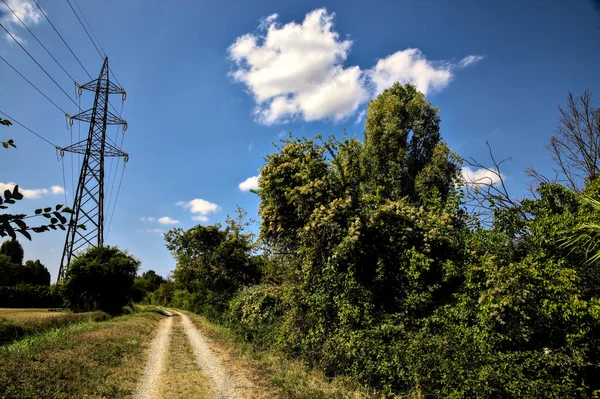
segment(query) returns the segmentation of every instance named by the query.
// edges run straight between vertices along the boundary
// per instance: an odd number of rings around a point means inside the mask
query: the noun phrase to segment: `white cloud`
[[[164,233],[164,231],[160,229],[154,228],[156,229],[137,229],[137,232],[144,232],[149,233],[160,234]]]
[[[474,64],[484,59],[485,58],[484,56],[474,55],[470,55],[466,57],[465,57],[459,62],[459,66],[460,68],[464,68]]]
[[[170,225],[179,223],[179,221],[177,220],[175,220],[167,216],[163,216],[157,220],[158,222],[159,223],[165,225]]]
[[[354,124],[356,125],[360,123],[364,118],[366,114],[366,110],[361,110],[363,111],[360,111],[356,119]]]
[[[155,218],[153,217],[140,217],[140,221],[145,222],[154,222],[155,220]]]
[[[267,30],[271,24],[275,22],[275,21],[278,17],[278,13],[274,13],[265,18],[261,19],[259,23],[259,29],[262,30]]]
[[[239,189],[242,191],[256,190],[259,188],[258,185],[258,180],[259,176],[253,176],[248,178],[239,184]]]
[[[463,179],[466,185],[472,186],[483,185],[494,185],[500,183],[500,176],[492,171],[484,169],[480,169],[474,170],[469,167],[462,167],[461,170]],[[501,177],[504,178],[504,176]]]
[[[19,20],[20,19],[25,24],[29,26],[39,24],[44,16],[42,14],[32,1],[28,0],[7,0],[5,6],[4,2],[0,3],[0,21],[22,45],[26,42],[16,33],[16,29],[24,29]],[[14,41],[9,35],[5,34],[5,38],[9,41]]]
[[[19,192],[23,195],[25,199],[37,199],[43,196],[51,194],[54,195],[64,194],[64,188],[57,186],[53,186],[49,189],[44,188],[38,189],[24,189],[21,187],[19,187]],[[8,189],[12,191],[16,184],[15,182],[4,183],[0,182],[0,192],[4,193],[3,192]]]
[[[427,60],[420,50],[411,48],[405,50],[396,52],[383,59],[378,60],[374,68],[368,71],[368,75],[375,86],[375,93],[378,94],[396,82],[405,83],[412,83],[416,86],[418,90],[426,94],[433,91],[438,91],[446,87],[449,83],[452,77],[452,66],[448,63],[434,63]]]
[[[247,86],[255,101],[254,115],[260,123],[269,124],[289,122],[296,119],[307,121],[326,120],[340,121],[356,113],[361,105],[396,82],[413,84],[421,91],[426,94],[444,89],[452,79],[454,69],[480,61],[484,57],[472,55],[464,58],[459,65],[446,61],[429,61],[419,49],[411,48],[396,52],[381,59],[371,69],[363,70],[358,66],[344,66],[353,42],[332,29],[335,15],[322,8],[307,13],[302,23],[290,22],[284,25],[277,22],[278,14],[273,14],[261,20],[257,32],[240,35],[228,49],[230,59],[235,62],[235,67],[230,74],[234,80]]]
[[[248,34],[239,37],[228,49],[230,58],[235,62],[237,67],[231,74],[234,80],[245,84],[253,94],[256,102],[255,114],[260,122],[267,124],[287,121],[298,118],[308,121],[324,119],[342,120],[352,114],[360,104],[368,99],[368,93],[359,67],[344,68],[342,64],[347,58],[352,42],[348,40],[341,40],[339,34],[333,30],[334,15],[321,8],[307,14],[302,23],[291,22],[282,26],[276,23],[277,14],[273,14],[264,21],[268,26],[266,35]]]
[[[216,204],[210,202],[203,199],[194,199],[190,201],[180,201],[175,204],[189,210],[194,215],[191,219],[204,222],[208,221],[208,215],[216,212],[220,210],[220,207]]]

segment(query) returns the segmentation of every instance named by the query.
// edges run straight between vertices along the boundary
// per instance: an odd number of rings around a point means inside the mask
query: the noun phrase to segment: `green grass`
[[[40,309],[0,309],[0,345],[6,344],[25,337],[38,335],[58,328],[89,321],[101,321],[110,318],[107,314],[103,312],[74,313],[66,312],[50,312]]]
[[[108,321],[98,322],[88,321],[59,328],[0,347],[0,398],[30,399],[41,398],[65,399],[98,398],[130,398],[135,388],[135,384],[145,365],[144,344],[151,339],[152,332],[161,316],[153,312],[144,312],[114,318]]]
[[[264,394],[252,397],[261,398],[312,399],[361,399],[375,397],[375,393],[349,379],[337,377],[329,380],[321,371],[311,369],[300,361],[287,358],[284,354],[271,350],[258,348],[237,335],[228,328],[211,323],[203,317],[189,312],[185,312],[202,333],[216,346],[220,354],[228,353],[221,359],[225,361],[225,366],[234,372],[242,375],[257,385]]]

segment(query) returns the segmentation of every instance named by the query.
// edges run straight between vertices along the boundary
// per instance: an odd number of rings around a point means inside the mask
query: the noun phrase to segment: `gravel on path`
[[[173,317],[167,317],[159,322],[157,334],[151,343],[148,359],[141,382],[139,382],[137,391],[135,395],[135,399],[154,399],[158,389],[159,376],[162,370],[166,352],[169,347],[169,339],[173,322]]]
[[[191,321],[188,316],[179,312],[174,312],[180,316],[184,330],[192,346],[196,359],[196,363],[211,380],[211,388],[218,399],[243,399],[236,387],[236,382],[235,378],[224,370],[219,360],[209,348],[205,339]]]

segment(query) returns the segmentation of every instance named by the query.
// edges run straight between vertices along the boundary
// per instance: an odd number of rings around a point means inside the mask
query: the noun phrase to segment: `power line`
[[[76,6],[84,20],[86,24],[90,30],[96,41],[100,47],[101,50],[105,57],[106,57],[106,53],[97,37],[94,32],[92,28],[80,7],[77,1],[78,0],[74,0],[74,2]]]
[[[63,183],[64,192],[65,200],[65,206],[68,202],[66,190],[66,182],[65,175],[64,160],[64,156],[61,160],[62,167]]]
[[[126,165],[126,163],[124,159],[122,174],[121,175],[120,181],[115,199],[115,203],[116,205],[117,201],[120,191],[124,174]],[[114,213],[116,206],[113,206],[111,217],[109,223],[108,232],[110,232],[110,229],[111,227],[114,214]]]
[[[0,59],[3,61],[18,74],[34,88],[42,95],[51,103],[64,114],[68,114],[51,99],[44,93],[34,84],[22,74],[12,65],[5,59],[0,55]]]
[[[84,14],[82,10],[79,6],[77,0],[73,0],[82,17],[94,38],[96,42],[91,38],[90,34],[82,22],[69,0],[66,0],[74,13],[85,31],[90,40],[98,52],[101,58],[108,57],[100,42]],[[115,80],[120,87],[122,87],[121,83],[120,83],[115,75],[109,67],[109,72]],[[95,42],[99,44],[96,46]],[[99,45],[100,49],[98,49]]]
[[[23,128],[27,130],[39,138],[43,140],[52,146],[56,149],[60,148],[54,144],[47,139],[42,136],[18,121],[2,111],[0,111],[1,115],[2,114],[12,122],[14,122],[21,126]]]
[[[49,23],[57,34],[61,39],[65,45],[69,50],[79,64],[84,70],[88,76],[91,81],[93,79],[92,78],[90,74],[84,66],[63,37],[40,6],[39,5],[36,0],[32,0],[36,5],[40,11],[44,16]]]
[[[79,16],[73,7],[70,1],[68,0],[67,1],[67,2],[75,15],[77,19],[83,28],[87,35],[90,40],[100,56],[103,60],[105,57],[105,55],[103,56],[102,52],[99,50],[91,36],[87,29],[81,20]]]
[[[117,169],[115,167],[115,172],[107,205],[107,209],[110,209],[111,202],[113,193],[114,185],[116,179]],[[109,179],[110,180],[108,182],[110,186],[111,175],[112,177],[112,171],[114,164],[115,160],[113,156],[111,159],[109,171],[108,175]],[[119,125],[116,130],[115,143],[115,147],[116,145],[116,141],[118,141],[119,129],[123,125]],[[121,114],[122,114],[124,106],[124,102],[122,102],[121,109],[119,113],[119,118]],[[119,146],[120,151],[121,149],[122,151],[122,143],[120,148]],[[117,162],[117,167],[118,167],[118,160]]]
[[[6,29],[0,22],[0,26],[21,48],[39,67],[55,84],[69,99],[72,102],[77,106],[77,104],[69,95],[44,68],[41,65],[24,47],[13,35],[11,32]]]
[[[74,83],[76,81],[75,80],[65,69],[60,63],[45,46],[41,42],[37,37],[21,19],[15,11],[10,7],[6,1],[7,0],[2,0],[2,1],[5,5],[19,21],[44,49],[57,64],[67,75]]]

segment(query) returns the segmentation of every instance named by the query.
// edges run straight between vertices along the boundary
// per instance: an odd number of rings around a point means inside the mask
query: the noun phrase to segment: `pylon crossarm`
[[[77,120],[85,122],[91,122],[93,117],[93,110],[89,109],[73,116],[66,116],[71,120]],[[111,125],[125,125],[128,123],[121,118],[108,111],[107,114],[106,124]]]
[[[100,93],[106,94],[108,90],[108,94],[122,94],[126,91],[124,89],[117,86],[111,82],[108,82],[108,87],[106,87],[106,79],[101,79],[101,86]],[[93,80],[83,85],[80,85],[78,88],[94,92],[96,92],[98,84],[98,79]]]

